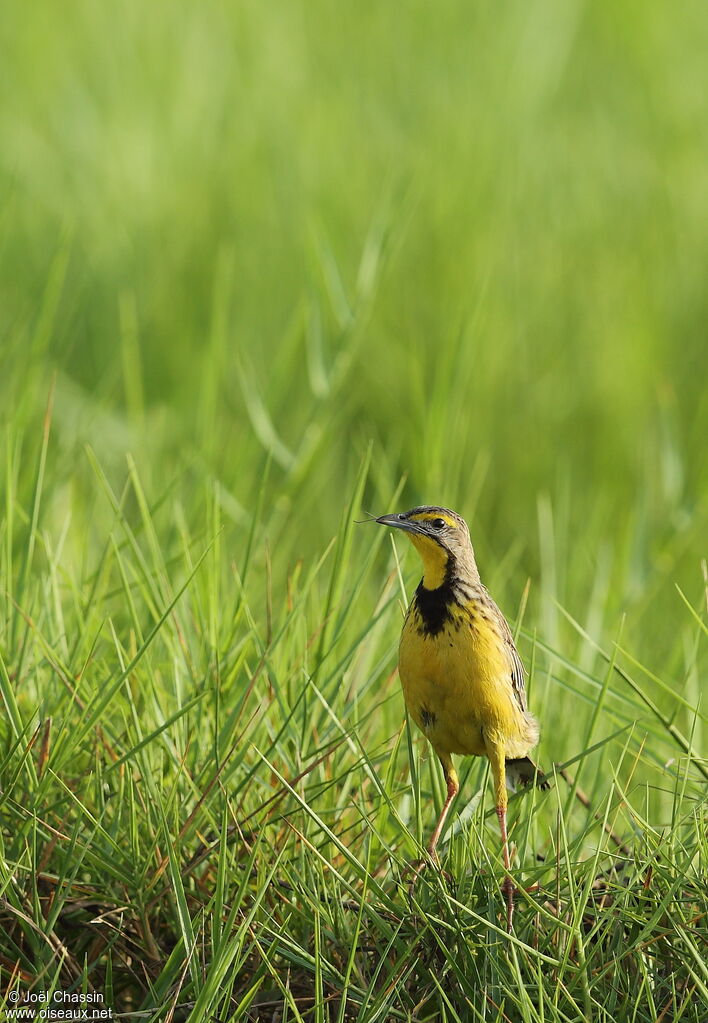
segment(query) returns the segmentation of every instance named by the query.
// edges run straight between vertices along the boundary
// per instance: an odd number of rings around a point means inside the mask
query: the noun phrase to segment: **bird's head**
[[[419,506],[407,512],[384,515],[377,518],[376,522],[391,527],[401,529],[406,533],[421,557],[424,571],[423,584],[426,589],[436,590],[455,574],[479,580],[468,527],[464,519],[452,510],[436,506]]]

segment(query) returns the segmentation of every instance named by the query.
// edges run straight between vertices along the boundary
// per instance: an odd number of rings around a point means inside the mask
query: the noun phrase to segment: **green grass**
[[[383,5],[126,3],[116,10],[75,0],[39,15],[23,3],[6,4],[0,46],[8,84],[0,96],[0,500],[0,1018],[11,1018],[11,991],[96,991],[125,1020],[432,1021],[702,1023],[708,998],[706,751],[708,436],[706,324],[705,58],[708,18],[697,1],[675,13],[658,4],[437,4]],[[469,519],[482,576],[515,627],[542,736],[537,759],[556,777],[551,791],[512,799],[510,815],[519,893],[513,937],[505,934],[499,839],[484,762],[460,761],[462,786],[441,851],[450,882],[430,871],[410,895],[404,870],[426,839],[444,795],[442,776],[423,739],[407,728],[395,667],[402,607],[419,577],[415,553],[360,518],[428,500],[452,505]]]

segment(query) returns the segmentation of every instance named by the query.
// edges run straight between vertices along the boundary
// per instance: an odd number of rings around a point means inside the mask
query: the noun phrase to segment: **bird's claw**
[[[406,868],[403,876],[411,875],[408,885],[409,900],[412,900],[414,889],[420,877],[424,870],[432,867],[437,870],[444,880],[449,889],[455,892],[456,884],[454,878],[446,871],[442,869],[436,853],[428,853],[427,856],[418,859],[410,863]]]
[[[510,876],[506,875],[501,887],[501,889],[506,898],[507,912],[507,930],[510,934],[513,929],[513,917],[515,905],[515,901],[514,897],[517,892],[522,891],[526,893],[532,893],[540,891],[540,885],[537,883],[527,886],[518,887]]]

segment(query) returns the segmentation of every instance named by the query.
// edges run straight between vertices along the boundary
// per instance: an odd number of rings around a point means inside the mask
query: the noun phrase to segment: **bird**
[[[490,765],[496,809],[501,834],[508,931],[512,930],[514,899],[507,829],[507,789],[534,784],[548,789],[548,781],[528,755],[539,739],[539,724],[527,707],[524,669],[508,623],[480,579],[467,524],[459,514],[445,507],[425,505],[400,513],[381,515],[374,520],[379,524],[404,531],[422,559],[423,576],[408,606],[399,644],[399,676],[408,712],[439,758],[447,786],[447,796],[426,848],[432,862],[437,862],[436,848],[452,803],[460,788],[452,754],[487,756]],[[415,880],[423,861],[416,863]]]

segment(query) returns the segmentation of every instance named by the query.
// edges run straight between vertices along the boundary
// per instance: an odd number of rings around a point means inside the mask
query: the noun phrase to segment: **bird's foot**
[[[438,866],[437,859],[427,856],[410,862],[405,868],[403,872],[403,878],[410,877],[409,884],[414,885],[417,881],[423,871],[428,868]]]
[[[527,886],[520,887],[515,884],[511,876],[507,875],[501,887],[506,899],[507,915],[507,931],[512,934],[513,926],[513,917],[515,906],[515,894],[520,891],[527,893],[532,893],[540,891],[540,885],[537,883]]]
[[[448,887],[454,892],[456,887],[455,882],[452,876],[440,866],[440,862],[435,852],[429,853],[426,856],[413,861],[407,866],[404,872],[404,878],[410,875],[408,886],[409,900],[411,900],[417,883],[424,871],[432,867],[442,876]]]
[[[509,875],[507,875],[502,885],[502,890],[506,898],[507,916],[506,920],[508,933],[512,933],[513,929],[514,899],[516,888],[513,881]]]

